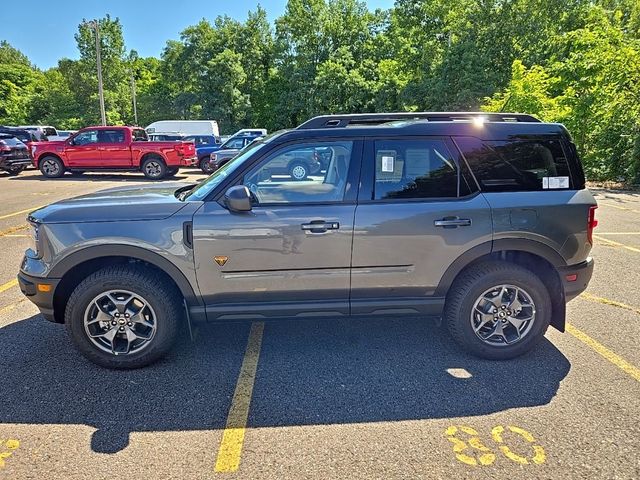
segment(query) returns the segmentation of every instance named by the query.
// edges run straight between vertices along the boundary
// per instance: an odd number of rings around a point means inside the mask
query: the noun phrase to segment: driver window
[[[97,143],[98,139],[98,134],[97,130],[89,130],[81,133],[76,136],[73,140],[73,145],[85,145],[95,143]]]
[[[243,183],[251,191],[255,205],[321,202],[338,202],[343,200],[353,145],[353,141],[343,141],[339,142],[322,142],[291,145],[281,148],[262,161],[243,177]]]

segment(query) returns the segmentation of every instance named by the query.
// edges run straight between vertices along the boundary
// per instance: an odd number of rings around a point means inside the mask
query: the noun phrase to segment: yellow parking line
[[[640,382],[640,369],[631,364],[582,331],[567,322],[565,327],[567,332],[584,343],[600,355],[622,370],[636,380]]]
[[[613,306],[631,311],[640,314],[640,309],[623,303],[612,300],[602,297],[597,296],[584,292],[579,296],[587,300],[592,301],[599,303]]]
[[[18,215],[31,212],[38,209],[42,208],[44,205],[40,205],[23,210],[0,216],[0,220],[12,217]]]
[[[598,240],[598,241],[602,242],[606,245],[622,247],[623,248],[636,253],[640,253],[640,249],[638,248],[633,247],[625,245],[625,244],[608,239],[606,239],[596,235],[593,235],[593,238]]]
[[[631,208],[625,207],[620,206],[609,203],[603,202],[598,202],[598,206],[602,205],[607,206],[621,210],[628,211],[636,213],[640,213],[640,210],[636,210]]]
[[[14,279],[10,281],[1,285],[0,286],[0,293],[1,293],[13,287],[18,285],[17,279]]]
[[[10,311],[14,309],[20,305],[22,303],[26,301],[26,299],[23,299],[8,305],[1,308],[0,309],[0,315],[1,315]]]
[[[0,237],[9,236],[13,236],[14,233],[25,229],[29,226],[25,224],[24,225],[20,225],[8,228],[8,229],[1,231],[0,232]]]
[[[215,472],[234,472],[238,470],[240,463],[246,427],[261,346],[264,328],[264,322],[257,322],[252,324],[246,349],[239,376],[236,386],[219,450],[215,466]]]

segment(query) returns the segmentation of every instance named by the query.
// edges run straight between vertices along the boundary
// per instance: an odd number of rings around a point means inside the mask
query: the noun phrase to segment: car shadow
[[[443,418],[482,415],[509,409],[544,405],[551,401],[570,368],[570,362],[546,339],[533,352],[512,361],[498,362],[480,360],[467,355],[452,344],[444,330],[423,319],[364,319],[330,320],[312,319],[271,322],[266,324],[251,405],[248,428]],[[4,363],[0,394],[5,400],[0,415],[0,423],[89,425],[97,429],[90,440],[93,452],[116,453],[127,446],[130,432],[223,429],[242,361],[250,327],[249,323],[198,325],[195,342],[190,342],[185,333],[167,358],[146,368],[130,371],[112,371],[98,367],[85,360],[73,349],[63,326],[48,323],[38,315],[0,328],[0,350]]]
[[[147,178],[141,173],[85,173],[77,175],[66,173],[62,177],[50,179],[40,174],[36,175],[22,176],[12,176],[6,175],[7,178],[16,181],[36,181],[59,182],[71,181],[76,182],[114,182],[118,181],[127,182],[143,182],[156,183],[160,181],[178,181],[186,179],[191,175],[197,174],[206,175],[198,169],[189,169],[187,170],[182,170],[173,177],[168,177],[162,180],[152,180]]]

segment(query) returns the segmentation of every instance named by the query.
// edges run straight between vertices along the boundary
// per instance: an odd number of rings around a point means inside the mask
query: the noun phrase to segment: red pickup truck
[[[194,142],[159,141],[155,142],[149,141],[146,133],[142,128],[115,126],[86,127],[63,141],[35,142],[31,147],[34,164],[46,178],[59,178],[67,171],[76,172],[91,171],[142,171],[147,178],[156,180],[175,175],[180,167],[193,166],[197,161]]]

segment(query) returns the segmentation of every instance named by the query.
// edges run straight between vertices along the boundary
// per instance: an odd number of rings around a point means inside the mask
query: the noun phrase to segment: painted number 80
[[[541,464],[545,462],[546,456],[544,449],[535,443],[533,435],[524,429],[514,426],[496,426],[491,431],[491,438],[505,457],[512,461],[522,465],[535,464]],[[447,438],[453,445],[453,451],[460,462],[473,466],[480,465],[486,466],[494,463],[496,459],[495,452],[483,444],[477,431],[469,426],[449,426],[445,432]],[[510,447],[505,444],[503,435],[506,430],[518,435],[532,446],[528,456],[515,453]]]

